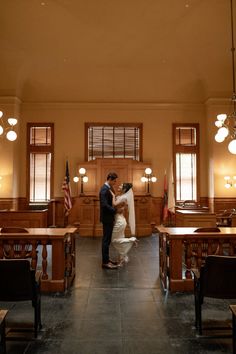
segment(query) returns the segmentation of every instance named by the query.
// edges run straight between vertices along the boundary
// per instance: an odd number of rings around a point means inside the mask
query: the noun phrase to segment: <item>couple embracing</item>
[[[128,206],[129,216],[129,224],[132,236],[135,232],[135,221],[134,200],[132,188],[132,183],[123,183],[120,187],[120,195],[116,197],[114,190],[118,177],[116,173],[108,173],[107,179],[100,191],[100,220],[103,225],[102,252],[102,268],[115,269],[128,262],[128,256],[127,254],[133,245],[133,244],[137,245],[137,241],[136,237],[132,237],[126,238],[124,233],[127,223],[124,214],[126,206]],[[109,247],[111,242],[119,254],[119,262],[114,261],[109,258]]]

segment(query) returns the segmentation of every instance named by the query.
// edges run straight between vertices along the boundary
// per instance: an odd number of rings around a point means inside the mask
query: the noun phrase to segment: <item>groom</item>
[[[116,209],[112,205],[112,195],[109,190],[112,189],[116,183],[118,176],[115,172],[110,172],[107,177],[107,180],[101,188],[99,196],[100,202],[100,221],[102,222],[103,226],[102,250],[102,268],[110,269],[114,269],[118,268],[117,263],[110,260],[109,255],[109,248],[111,241],[112,233],[114,224],[114,220]]]

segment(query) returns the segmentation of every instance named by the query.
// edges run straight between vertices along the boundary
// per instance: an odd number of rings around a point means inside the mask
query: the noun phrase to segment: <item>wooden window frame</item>
[[[140,158],[139,161],[142,162],[143,160],[143,124],[141,123],[103,123],[105,122],[100,123],[86,122],[85,125],[85,147],[84,152],[85,150],[85,157],[84,155],[85,161],[88,161],[88,129],[91,127],[134,127],[139,129],[140,136],[139,143],[139,154]]]
[[[45,204],[49,203],[46,201],[38,202],[34,202],[30,201],[30,154],[33,153],[51,153],[51,158],[50,191],[50,198],[51,200],[54,194],[54,182],[53,184],[54,178],[54,123],[36,123],[38,122],[34,123],[29,122],[31,123],[27,123],[27,141],[26,172],[26,187],[27,203],[30,204]],[[51,142],[50,146],[32,146],[30,143],[30,131],[32,127],[50,127],[51,129]]]
[[[181,203],[176,198],[177,195],[176,190],[176,154],[179,153],[190,153],[188,154],[195,153],[196,155],[196,202],[200,202],[200,130],[199,123],[173,123],[172,128],[172,133],[173,155],[173,173],[175,189],[175,196],[176,204]],[[196,145],[194,146],[180,146],[176,145],[176,128],[184,128],[182,127],[190,128],[192,128],[191,127],[196,129]]]

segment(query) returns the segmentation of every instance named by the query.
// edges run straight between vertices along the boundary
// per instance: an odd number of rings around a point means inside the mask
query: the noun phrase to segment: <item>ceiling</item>
[[[230,17],[230,0],[57,0],[0,0],[0,96],[17,96],[24,102],[203,102],[210,97],[232,97],[232,75]],[[236,0],[233,1],[236,13]]]

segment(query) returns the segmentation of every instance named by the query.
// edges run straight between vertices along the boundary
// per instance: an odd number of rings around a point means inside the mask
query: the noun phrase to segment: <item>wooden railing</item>
[[[76,228],[28,228],[26,233],[19,232],[5,233],[0,232],[0,259],[7,258],[29,258],[33,269],[42,270],[42,283],[41,287],[43,292],[62,292],[69,288],[75,276],[75,236]]]
[[[214,231],[196,232],[197,228],[186,227],[180,228],[182,227],[166,228],[161,226],[158,227],[159,235],[160,278],[164,288],[168,289],[172,292],[183,291],[193,291],[193,282],[191,269],[199,269],[204,263],[206,256],[211,254],[236,256],[236,228],[219,228],[220,232]]]

